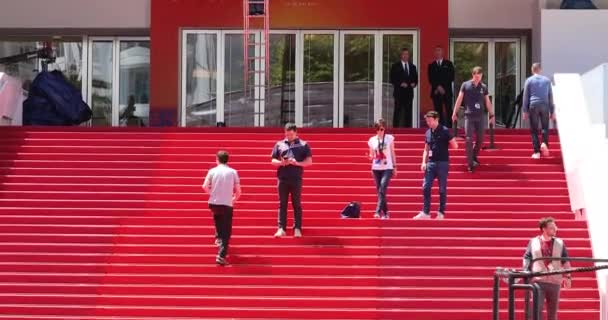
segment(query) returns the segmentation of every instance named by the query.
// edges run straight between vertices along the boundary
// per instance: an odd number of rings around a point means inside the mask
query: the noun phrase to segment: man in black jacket
[[[414,90],[418,84],[418,75],[416,66],[409,61],[410,57],[409,49],[405,48],[401,50],[400,60],[392,65],[390,73],[390,81],[394,88],[393,95],[395,102],[393,121],[393,127],[412,127],[412,118],[413,106]]]
[[[433,62],[428,65],[428,76],[431,87],[431,96],[435,110],[440,116],[440,121],[441,125],[450,128],[452,127],[452,123],[450,119],[452,113],[453,93],[452,85],[455,77],[454,65],[451,61],[444,59],[443,47],[437,46],[434,52],[435,58]]]

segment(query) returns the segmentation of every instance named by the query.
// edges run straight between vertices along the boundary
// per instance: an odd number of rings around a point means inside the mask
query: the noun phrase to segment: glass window
[[[456,96],[459,91],[463,82],[470,80],[472,76],[471,73],[472,69],[476,66],[481,66],[484,70],[484,77],[483,82],[488,84],[488,46],[488,42],[461,42],[459,41],[454,43],[454,49],[455,79],[454,87]]]
[[[150,46],[148,41],[120,41],[120,88],[119,121],[121,126],[148,126],[149,122],[149,90],[150,68]]]
[[[295,68],[296,38],[295,34],[270,34],[270,86],[265,89],[271,91],[267,95],[268,102],[265,107],[264,114],[264,125],[267,127],[283,127],[287,122],[295,123]]]
[[[333,127],[334,107],[334,90],[336,90],[334,83],[334,49],[334,35],[330,34],[306,34],[304,37],[304,55],[303,122],[303,127]]]
[[[62,72],[73,85],[78,89],[82,89],[82,81],[85,70],[83,70],[83,45],[80,39],[58,40],[51,43],[56,60],[48,65],[48,71],[58,70]],[[34,58],[7,64],[0,64],[0,71],[8,74],[20,80],[24,83],[24,89],[28,90],[31,83],[42,69],[43,59]],[[44,42],[34,40],[30,41],[6,40],[7,41],[0,40],[0,58],[3,58],[24,53],[36,51],[44,47]]]
[[[113,42],[109,41],[94,41],[92,47],[92,76],[91,101],[90,105],[92,109],[92,126],[112,126],[112,111],[113,97],[112,93],[113,87]]]
[[[374,72],[375,68],[374,51],[374,35],[346,34],[344,37],[344,72],[344,127],[370,127],[374,121]]]
[[[225,39],[225,50],[224,55],[225,59],[224,104],[224,117],[226,125],[230,127],[250,127],[254,126],[254,101],[251,99],[245,99],[244,90],[245,85],[244,80],[245,75],[244,68],[244,50],[243,46],[244,38],[243,34],[226,34]]]
[[[413,46],[413,35],[383,35],[383,72],[382,95],[382,117],[386,122],[388,124],[393,125],[394,107],[393,87],[390,81],[390,70],[393,63],[400,61],[400,53],[403,48],[408,48],[410,51],[410,60],[411,62],[415,61]],[[420,66],[418,70],[420,75]]]
[[[39,71],[38,59],[31,59],[27,60],[17,61],[5,64],[0,64],[0,71],[10,75],[15,78],[21,80],[24,85],[24,89],[29,90],[29,84],[32,82]],[[4,58],[28,52],[32,52],[38,50],[39,46],[39,43],[34,41],[0,41],[0,58]]]
[[[217,121],[216,115],[217,111],[217,39],[217,34],[188,34],[186,41],[186,68],[185,72],[186,82],[185,110],[186,126],[215,126]]]
[[[497,125],[502,126],[506,126],[511,125],[512,119],[514,115],[514,110],[513,105],[517,95],[518,74],[519,70],[518,67],[517,46],[517,42],[496,42],[495,47],[495,97],[494,102]]]

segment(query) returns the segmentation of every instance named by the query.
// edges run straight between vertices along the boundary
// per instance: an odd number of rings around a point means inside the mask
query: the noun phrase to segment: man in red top
[[[542,234],[530,240],[524,256],[523,264],[525,270],[529,270],[533,272],[541,272],[554,271],[571,268],[570,262],[562,259],[568,258],[567,250],[562,239],[556,238],[557,227],[553,218],[549,217],[540,220],[539,225]],[[557,320],[557,315],[560,297],[560,290],[562,286],[568,289],[571,287],[571,275],[567,273],[566,277],[559,275],[554,275],[534,278],[533,281],[537,283],[541,286],[546,301],[547,315],[547,320]],[[531,260],[543,257],[563,258],[554,260],[542,260],[536,261],[530,269]]]

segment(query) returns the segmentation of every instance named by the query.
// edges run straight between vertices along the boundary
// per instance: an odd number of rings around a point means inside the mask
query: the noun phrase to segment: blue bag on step
[[[360,218],[360,203],[358,202],[351,202],[342,210],[341,215],[342,218]]]

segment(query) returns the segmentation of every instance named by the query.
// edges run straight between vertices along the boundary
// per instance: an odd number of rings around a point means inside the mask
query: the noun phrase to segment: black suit
[[[454,82],[455,74],[454,67],[451,61],[443,59],[440,66],[436,61],[434,61],[428,65],[428,76],[431,87],[431,96],[435,110],[439,113],[442,125],[451,128],[452,126],[451,118],[453,109],[452,106],[453,93],[452,84]],[[443,95],[435,92],[438,86],[442,86],[445,91]],[[443,111],[445,105],[445,115]]]
[[[408,67],[404,68],[403,62],[400,61],[392,65],[390,73],[390,81],[394,88],[393,96],[395,101],[393,123],[393,127],[412,127],[412,114],[413,108],[414,88],[411,86],[418,86],[418,73],[415,65],[408,61]],[[400,87],[402,83],[408,84],[407,88]]]

